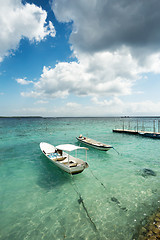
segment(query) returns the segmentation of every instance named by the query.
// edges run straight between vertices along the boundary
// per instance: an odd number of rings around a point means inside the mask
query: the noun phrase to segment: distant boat
[[[89,138],[87,137],[85,137],[81,135],[78,137],[76,137],[77,140],[82,143],[97,149],[103,151],[107,151],[111,149],[112,148],[114,148],[110,145],[108,145],[97,141]]]
[[[137,133],[142,136],[147,137],[158,139],[160,139],[160,133],[149,132],[145,132],[141,131]]]
[[[83,147],[76,146],[71,144],[67,144],[59,145],[55,147],[53,145],[43,142],[40,143],[40,148],[42,152],[50,161],[51,162],[64,171],[71,174],[76,174],[80,173],[86,168],[89,166],[87,162],[87,153],[86,156],[86,161],[84,161],[76,157],[69,155],[69,152],[74,151],[76,151],[76,155],[77,154],[77,150],[82,149],[88,150],[87,148]]]

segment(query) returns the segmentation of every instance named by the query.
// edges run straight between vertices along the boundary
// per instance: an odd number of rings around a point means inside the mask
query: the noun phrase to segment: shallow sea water
[[[138,230],[141,225],[145,224],[147,217],[153,213],[160,205],[160,140],[151,139],[138,136],[115,133],[111,130],[118,126],[122,126],[122,119],[118,118],[10,118],[1,118],[0,121],[0,233],[0,240],[37,240],[41,239],[50,240],[117,240],[129,240],[136,239]],[[87,152],[89,167],[80,174],[72,176],[62,171],[47,161],[49,160],[40,152],[39,143],[43,141],[55,145],[66,143],[70,143],[79,145],[75,137],[81,134],[111,145],[121,154],[119,154],[113,149],[107,152],[102,152],[92,148]],[[146,175],[143,169],[149,169],[154,171],[155,175]],[[152,128],[152,119],[145,119],[145,124]],[[85,160],[85,152],[79,152],[78,157]],[[132,120],[132,125],[136,126],[138,120]]]

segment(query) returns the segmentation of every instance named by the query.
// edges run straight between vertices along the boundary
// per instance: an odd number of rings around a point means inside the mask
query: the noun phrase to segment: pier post
[[[128,123],[128,128],[130,131],[130,120]]]
[[[123,132],[124,130],[124,119],[123,121]]]
[[[153,132],[155,133],[156,132],[155,129],[155,121],[157,120],[153,120]]]
[[[160,133],[160,120],[158,120],[158,133]]]
[[[137,133],[138,131],[138,119],[137,121]]]

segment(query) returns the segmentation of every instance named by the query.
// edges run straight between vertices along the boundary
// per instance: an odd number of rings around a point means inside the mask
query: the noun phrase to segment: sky
[[[0,0],[0,116],[32,116],[55,117],[98,117],[121,116],[160,116],[160,110],[160,0],[154,0],[86,0]]]

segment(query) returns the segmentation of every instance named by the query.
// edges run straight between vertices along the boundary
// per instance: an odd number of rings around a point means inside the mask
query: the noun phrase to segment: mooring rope
[[[82,197],[78,188],[77,184],[76,184],[72,175],[71,173],[71,177],[73,181],[73,185],[72,185],[79,198],[78,201],[79,204],[83,203],[82,204],[82,205],[85,211],[87,216],[91,223],[93,227],[94,231],[98,232],[97,228],[95,224],[91,218],[87,209],[85,205]]]
[[[117,155],[121,154],[113,147],[112,148],[119,154]]]
[[[121,205],[119,201],[114,197],[112,197],[107,199],[110,201],[111,199],[111,201],[116,203],[121,210],[126,211],[128,210],[124,207],[121,207]],[[98,177],[96,177],[91,169],[89,169],[94,178],[99,182],[100,182],[100,183],[103,187],[106,191],[107,190],[106,186],[102,183]]]
[[[96,177],[91,169],[89,169],[91,173],[97,181],[99,181],[101,185],[105,188],[106,191],[107,189],[103,183]]]

